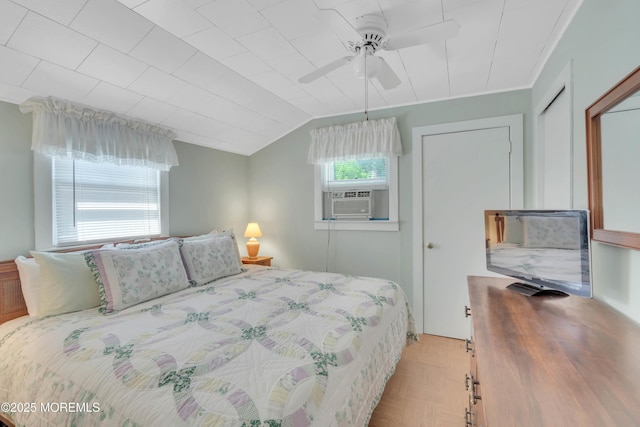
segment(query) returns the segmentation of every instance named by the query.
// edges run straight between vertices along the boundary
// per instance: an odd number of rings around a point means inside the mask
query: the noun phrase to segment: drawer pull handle
[[[472,420],[472,414],[469,408],[465,408],[465,427],[468,427],[473,425]]]
[[[477,387],[480,383],[471,376],[471,387],[472,403],[473,405],[477,404],[477,400],[482,400],[480,395],[479,395],[477,391]]]
[[[471,316],[471,308],[465,305],[465,318]]]
[[[473,345],[473,341],[469,339],[465,339],[465,350],[468,354],[470,352],[472,353],[472,357],[475,356],[474,346]]]

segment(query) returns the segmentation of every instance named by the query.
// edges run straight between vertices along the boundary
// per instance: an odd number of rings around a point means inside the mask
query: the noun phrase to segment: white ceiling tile
[[[210,93],[192,84],[186,84],[180,91],[167,100],[169,103],[183,109],[194,112],[199,112],[201,108],[213,99],[213,95]]]
[[[130,9],[114,0],[89,0],[85,6],[71,23],[70,27],[99,41],[123,52],[128,53],[152,28],[153,24]]]
[[[291,41],[291,44],[305,57],[311,61],[317,61],[322,59],[331,58],[334,60],[340,57],[350,54],[342,43],[334,34],[328,33],[320,33],[318,34],[299,38]]]
[[[32,90],[38,93],[42,96],[53,96],[72,101],[81,101],[99,82],[98,80],[45,61],[41,61],[35,69],[29,76],[22,86],[27,89]]]
[[[381,14],[382,11],[377,0],[352,0],[354,1],[343,2],[335,7],[346,20],[353,26],[355,26],[355,18],[359,17],[365,14]],[[321,5],[321,7],[328,8],[328,6]]]
[[[120,3],[131,9],[132,9],[149,0],[118,0]]]
[[[314,98],[307,95],[300,98],[288,100],[291,104],[313,117],[325,116],[328,112],[327,107]],[[283,133],[287,131],[285,130]]]
[[[449,96],[449,82],[444,51],[444,43],[441,42],[440,49],[434,49],[434,46],[417,46],[406,49],[404,49],[399,53],[405,66],[406,72],[410,79],[413,88],[418,99],[441,99]]]
[[[314,17],[317,9],[312,2],[296,0],[285,0],[271,7],[266,8],[261,11],[262,15],[288,40],[319,33],[328,31],[319,20]]]
[[[28,99],[34,96],[39,95],[34,91],[30,90],[20,87],[0,82],[0,100],[16,104],[19,104]]]
[[[261,10],[272,6],[282,2],[284,0],[249,0],[249,3],[258,10]]]
[[[491,73],[487,85],[487,90],[503,90],[507,88],[520,88],[528,86],[528,78],[532,71],[533,67],[535,61],[524,61],[516,59],[512,59],[494,60],[492,66]]]
[[[433,1],[427,1],[419,0],[417,1],[411,1],[402,3],[396,2],[392,5],[383,8],[383,15],[389,27],[388,34],[395,34],[410,31],[427,26],[433,25],[443,21],[443,15],[442,4],[439,0]]]
[[[84,98],[83,103],[103,110],[117,112],[115,113],[123,114],[129,110],[139,102],[144,96],[105,82],[101,82]]]
[[[220,82],[224,75],[232,71],[219,62],[200,52],[197,52],[174,73],[175,76],[183,79],[201,88],[209,91],[215,94],[220,89],[222,84]]]
[[[83,7],[87,0],[58,0],[54,1],[48,0],[13,0],[14,2],[34,11],[66,26],[67,26]]]
[[[234,38],[253,33],[266,28],[270,26],[269,22],[255,9],[245,0],[219,0],[197,9],[199,13],[213,23],[219,28]]]
[[[27,13],[27,9],[23,8],[8,0],[0,0],[0,44],[5,45],[21,21]]]
[[[8,42],[7,46],[71,69],[75,69],[97,44],[95,41],[62,25],[30,11],[23,20]]]
[[[184,40],[191,45],[211,57],[218,60],[238,55],[247,52],[246,48],[215,26],[212,27],[187,37]]]
[[[158,26],[155,26],[136,46],[129,54],[168,73],[172,73],[184,63],[185,61],[196,53],[196,49],[194,47]]]
[[[142,119],[151,123],[161,123],[168,117],[176,112],[178,108],[163,102],[158,101],[152,98],[144,97],[143,99],[125,113],[128,115]]]
[[[180,38],[183,38],[187,36],[203,30],[211,26],[211,22],[204,18],[191,7],[181,0],[150,0],[135,8],[136,12]]]
[[[149,67],[141,76],[128,87],[128,89],[164,102],[179,92],[186,84],[185,82],[164,72],[153,67]]]
[[[254,120],[257,113],[236,103],[220,97],[214,96],[210,102],[200,108],[199,113],[210,118],[215,118],[229,125],[242,127],[247,125],[248,121]]]
[[[269,71],[273,68],[264,61],[251,52],[242,54],[220,60],[224,65],[240,74],[248,77]]]
[[[481,93],[487,91],[487,85],[492,63],[491,57],[486,55],[478,55],[457,58],[449,64],[449,75],[451,90],[451,96],[461,96],[465,94]]]
[[[275,94],[281,98],[287,100],[291,98],[298,98],[305,95],[305,92],[297,85],[281,74],[275,71],[272,71],[252,77],[252,81]]]
[[[264,142],[264,137],[255,133],[238,128],[231,128],[226,131],[220,133],[216,135],[216,138],[222,141],[232,143],[238,143],[243,145],[256,146],[261,146]]]
[[[284,76],[289,78],[291,81],[296,82],[302,76],[316,69],[315,66],[300,54],[286,56],[272,59],[268,61],[269,65]]]
[[[162,124],[177,130],[182,130],[195,133],[201,135],[210,136],[228,129],[230,126],[215,120],[202,116],[202,115],[179,109],[173,114],[167,117],[162,123]]]
[[[0,64],[11,64],[11,66],[0,66],[0,81],[13,85],[20,86],[38,64],[39,59],[4,46],[0,46]]]
[[[283,57],[294,54],[297,52],[291,44],[279,34],[277,30],[273,28],[268,28],[263,30],[256,32],[237,38],[238,41],[257,56],[262,59],[267,61],[274,58]]]
[[[127,87],[137,79],[148,67],[148,65],[117,50],[100,43],[77,69],[79,72],[113,84],[122,87]]]
[[[198,8],[206,5],[217,0],[185,0],[183,1],[193,9],[197,9]]]

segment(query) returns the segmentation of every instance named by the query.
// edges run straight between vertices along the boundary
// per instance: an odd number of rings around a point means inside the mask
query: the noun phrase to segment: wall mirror
[[[601,242],[634,249],[640,249],[640,192],[638,188],[640,181],[640,66],[638,68],[605,93],[586,110],[586,124],[589,200],[589,206],[591,214],[591,231],[593,240]]]

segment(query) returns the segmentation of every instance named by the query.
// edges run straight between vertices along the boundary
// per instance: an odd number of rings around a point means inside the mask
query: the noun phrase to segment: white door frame
[[[511,181],[510,200],[510,207],[514,209],[521,209],[523,205],[524,180],[523,175],[523,114],[518,114],[491,118],[441,124],[413,128],[412,144],[413,224],[413,242],[412,246],[413,258],[413,311],[416,327],[420,334],[424,329],[424,267],[423,210],[423,136],[435,135],[446,133],[477,130],[499,127],[509,127],[511,145],[510,162],[510,177]],[[460,315],[463,316],[463,307],[460,307]]]

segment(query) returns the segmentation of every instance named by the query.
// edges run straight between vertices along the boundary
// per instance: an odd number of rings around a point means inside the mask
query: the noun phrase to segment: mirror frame
[[[604,211],[602,190],[602,141],[600,121],[601,115],[609,110],[640,90],[640,66],[614,86],[586,109],[587,170],[588,176],[588,188],[591,230],[592,239],[596,241],[623,247],[640,250],[640,233],[621,230],[609,230],[604,228]]]

